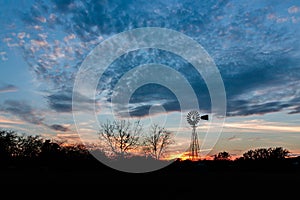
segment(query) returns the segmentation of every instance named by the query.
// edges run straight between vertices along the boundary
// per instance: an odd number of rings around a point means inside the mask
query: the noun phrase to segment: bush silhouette
[[[214,155],[214,160],[230,160],[231,156],[228,152],[224,151],[222,152],[217,153],[219,154]]]
[[[277,147],[273,148],[259,148],[254,150],[250,150],[244,153],[243,155],[243,159],[246,160],[282,160],[286,158],[290,152],[286,149],[284,149],[281,147]]]
[[[16,133],[17,132],[11,131],[1,130],[0,133],[0,159],[2,160],[6,160],[18,154],[18,144],[17,146],[18,141],[18,137]]]

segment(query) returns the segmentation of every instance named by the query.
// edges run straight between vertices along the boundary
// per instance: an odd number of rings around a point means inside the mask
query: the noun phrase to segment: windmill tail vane
[[[204,115],[200,117],[202,120],[209,120],[209,119],[208,115]]]

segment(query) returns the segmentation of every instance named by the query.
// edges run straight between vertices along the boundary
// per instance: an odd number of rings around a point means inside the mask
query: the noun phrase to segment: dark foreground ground
[[[17,163],[1,168],[0,175],[0,180],[1,184],[0,189],[1,194],[7,193],[12,196],[20,196],[22,199],[36,197],[40,199],[44,197],[55,199],[64,197],[69,199],[74,198],[91,199],[97,197],[97,199],[193,199],[204,199],[205,195],[211,198],[220,198],[224,199],[235,197],[239,199],[257,199],[265,198],[269,199],[274,197],[288,199],[298,196],[298,192],[300,184],[300,167],[297,162],[282,165],[280,164],[255,164],[239,165],[229,162],[230,163],[201,162],[197,163],[177,161],[160,170],[146,173],[127,173],[115,170],[104,165],[97,161],[90,161],[71,162],[69,161],[58,163],[43,163],[25,162]]]
[[[90,184],[102,186],[117,185],[138,186],[157,185],[173,187],[189,188],[198,185],[219,184],[237,183],[241,184],[246,182],[267,183],[292,183],[300,185],[300,166],[298,160],[287,160],[279,162],[247,162],[239,163],[231,161],[220,162],[214,161],[201,161],[197,162],[183,161],[176,161],[171,163],[166,167],[159,170],[145,173],[129,173],[118,171],[100,163],[99,161],[91,159],[92,160],[83,160],[54,162],[28,161],[15,161],[1,167],[0,170],[0,180],[1,184],[10,185],[61,185],[78,185]]]

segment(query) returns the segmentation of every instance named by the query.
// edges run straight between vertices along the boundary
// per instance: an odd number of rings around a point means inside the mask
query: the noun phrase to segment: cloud
[[[8,60],[7,55],[8,54],[4,51],[1,51],[0,54],[1,60],[4,61]]]
[[[43,124],[44,117],[40,114],[36,113],[32,107],[24,101],[6,100],[3,105],[2,108],[3,111],[13,114],[15,116],[16,116],[25,121],[34,124],[39,125]]]
[[[58,112],[72,112],[72,104],[74,100],[73,100],[72,96],[75,95],[76,95],[76,102],[77,108],[81,110],[82,111],[86,111],[86,112],[90,109],[90,105],[94,103],[94,100],[88,98],[80,94],[76,93],[73,94],[73,92],[71,90],[67,89],[63,91],[54,92],[46,97],[46,98],[51,109],[52,109]]]
[[[288,8],[288,11],[290,14],[297,13],[300,11],[300,8],[296,6],[292,6]]]
[[[291,110],[290,114],[299,112],[298,108],[300,96],[296,81],[300,79],[299,67],[300,27],[298,25],[300,17],[299,7],[285,2],[273,5],[268,2],[255,1],[247,2],[234,2],[230,0],[220,1],[206,1],[202,3],[191,1],[176,1],[172,4],[156,0],[144,2],[134,1],[100,1],[66,0],[48,2],[36,1],[29,11],[21,16],[21,24],[25,24],[15,36],[6,39],[7,44],[18,44],[23,41],[21,47],[30,66],[42,88],[47,89],[50,94],[46,96],[50,108],[59,112],[71,112],[71,92],[64,92],[66,88],[72,88],[77,71],[81,63],[94,47],[105,39],[117,33],[135,28],[152,26],[172,29],[184,33],[201,44],[214,60],[223,78],[228,100],[228,116],[241,116]],[[180,72],[186,77],[197,94],[201,110],[210,111],[210,98],[205,84],[188,63],[178,56],[161,51],[149,50],[141,50],[126,54],[112,64],[99,81],[98,93],[105,103],[110,102],[110,96],[114,87],[119,79],[134,66],[151,62],[165,64]],[[141,116],[147,115],[150,103],[156,100],[168,100],[164,105],[166,111],[180,111],[175,95],[168,95],[162,90],[155,91],[153,87],[144,92],[137,93],[131,101],[132,115]],[[86,104],[91,100],[86,100],[82,105]]]
[[[233,95],[227,95],[232,99],[228,99],[227,104],[228,104],[227,111],[228,116],[243,116],[257,114],[264,114],[273,112],[277,112],[285,110],[291,110],[288,114],[293,114],[297,113],[297,106],[300,102],[300,92],[298,89],[299,81],[294,78],[292,74],[289,78],[283,78],[282,82],[280,81],[269,79],[267,81],[263,81],[263,80],[255,82],[255,87],[251,88],[251,86],[244,89],[245,85],[239,85],[238,83],[235,89],[246,90],[245,93],[237,92]],[[294,70],[296,74],[296,70],[291,69],[291,75]],[[268,76],[267,71],[264,75]],[[248,77],[243,80],[247,81]],[[233,89],[228,91],[234,92]],[[286,90],[287,87],[290,90]]]
[[[259,132],[266,131],[273,131],[278,133],[282,132],[283,133],[299,133],[300,127],[300,126],[288,124],[289,123],[270,122],[262,120],[247,120],[249,121],[237,122],[239,123],[234,122],[226,123],[224,125],[225,128],[230,128],[237,129],[241,130],[241,129],[250,131],[261,131]]]
[[[186,102],[193,102],[193,98],[185,98],[189,96],[189,91],[184,86],[188,85],[193,88],[195,95],[198,99],[201,110],[205,111],[210,110],[210,99],[208,90],[203,79],[192,65],[180,57],[168,52],[160,50],[148,49],[129,53],[115,60],[99,80],[98,92],[97,99],[110,102],[112,95],[115,95],[114,91],[121,78],[124,83],[121,87],[123,87],[117,94],[117,98],[120,98],[120,102],[112,102],[117,103],[121,105],[114,104],[116,111],[122,113],[123,111],[128,109],[131,116],[148,116],[150,107],[156,104],[162,105],[167,112],[177,111],[181,110],[177,97]],[[189,82],[187,83],[168,74],[165,77],[162,70],[154,71],[150,68],[142,68],[143,70],[138,69],[131,73],[126,73],[135,66],[139,66],[145,64],[151,64],[155,63],[170,66]],[[168,83],[168,85],[162,85],[154,83],[143,85],[135,90],[135,91],[129,100],[128,106],[123,104],[122,98],[118,93],[122,93],[127,89],[134,86],[141,81],[148,80],[149,77],[160,77],[160,81],[163,82]],[[192,106],[192,103],[185,103]]]
[[[300,113],[300,106],[296,106],[298,107],[293,108],[293,110],[288,113],[290,114],[296,114]]]
[[[70,93],[61,91],[50,95],[46,97],[48,101],[50,108],[58,112],[71,112],[72,110],[72,94]]]
[[[16,119],[12,119],[2,116],[0,116],[0,123],[3,124],[24,124],[24,122],[20,120]]]
[[[243,139],[239,137],[238,137],[234,135],[234,136],[227,138],[228,141],[239,141]]]
[[[254,104],[250,102],[244,101],[232,101],[229,103],[233,103],[229,106],[228,116],[246,116],[256,114],[263,114],[281,111],[282,110],[285,108],[293,106],[294,105],[291,105],[279,102],[270,102],[258,104]]]
[[[6,84],[3,85],[4,84],[0,85],[0,93],[15,92],[19,89],[15,86],[10,84],[6,85]]]
[[[71,8],[76,5],[72,4],[74,3],[74,0],[55,0],[53,1],[56,7],[56,9],[60,11],[61,12],[67,12],[73,9]]]
[[[71,133],[58,133],[56,136],[56,137],[64,140],[68,140],[68,144],[71,140],[72,141],[75,143],[82,143],[81,139],[80,138],[77,134]]]
[[[19,120],[14,120],[3,118],[0,117],[0,123],[5,123],[22,124],[25,122],[30,123],[35,125],[39,125],[44,126],[56,131],[65,132],[69,131],[69,128],[66,127],[62,125],[56,124],[49,125],[44,122],[45,120],[44,115],[42,115],[40,110],[39,112],[31,107],[28,103],[24,101],[6,100],[0,108],[1,111],[11,114],[23,120],[23,122]]]
[[[69,128],[66,127],[58,124],[54,124],[47,127],[49,127],[50,128],[57,131],[65,132],[69,131]]]

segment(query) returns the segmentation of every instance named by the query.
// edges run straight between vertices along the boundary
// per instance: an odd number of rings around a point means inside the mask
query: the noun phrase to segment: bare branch
[[[136,148],[138,145],[139,138],[141,134],[142,130],[142,126],[140,122],[141,121],[134,122],[136,123],[132,123],[129,121],[122,120],[118,121],[113,121],[113,124],[109,121],[107,121],[107,123],[102,124],[99,133],[99,135],[103,138],[114,153],[116,155],[124,156],[130,151]]]
[[[168,146],[173,143],[173,139],[172,134],[170,131],[168,131],[161,127],[156,124],[155,124],[153,125],[152,125],[148,134],[145,138],[143,143],[144,145],[144,151],[148,154],[155,158],[155,159],[159,159],[163,156],[166,151]]]

